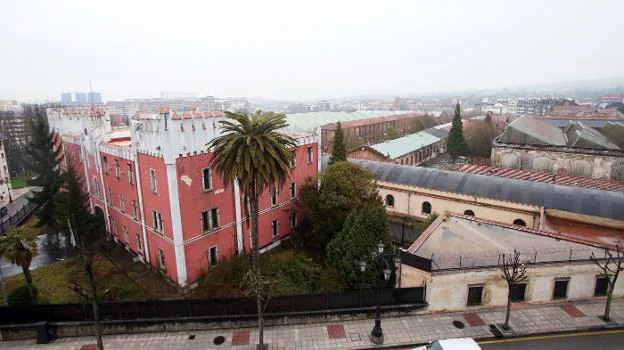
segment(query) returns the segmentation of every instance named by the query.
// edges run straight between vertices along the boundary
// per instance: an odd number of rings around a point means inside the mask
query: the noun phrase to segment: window
[[[393,207],[394,207],[394,203],[395,201],[393,196],[389,194],[389,195],[386,196],[386,206]]]
[[[307,159],[308,163],[312,163],[313,161],[313,150],[312,146],[308,146],[307,149]]]
[[[134,200],[133,199],[131,203],[132,207],[132,214],[134,219],[136,220],[138,217],[138,211],[137,202]]]
[[[271,189],[271,206],[276,206],[277,204],[277,192],[275,188],[273,186]]]
[[[133,171],[131,163],[127,163],[128,180],[130,185],[132,185],[134,184],[134,180]]]
[[[474,286],[469,286],[468,291],[467,306],[481,305],[482,304],[483,292],[483,285],[478,285]]]
[[[120,177],[120,172],[119,163],[117,159],[114,160],[115,175],[118,180]]]
[[[216,265],[218,261],[218,251],[217,246],[214,246],[209,249],[209,266],[212,267],[216,266]]]
[[[106,156],[103,156],[103,166],[105,175],[108,175],[108,171],[109,171],[108,167],[108,163],[107,158]]]
[[[154,210],[152,210],[153,216],[153,228],[155,232],[161,233],[163,232],[162,219],[161,213],[158,212]]]
[[[291,228],[295,228],[297,225],[297,214],[296,212],[292,212],[290,215],[290,220]]]
[[[428,202],[423,202],[422,204],[421,213],[424,214],[431,214],[432,208],[430,203]]]
[[[273,220],[271,226],[272,233],[272,237],[275,238],[278,236],[278,220]]]
[[[142,253],[143,251],[141,236],[138,234],[136,234],[137,246],[137,248],[138,252]]]
[[[129,243],[129,239],[127,226],[125,225],[123,225],[122,228],[122,230],[124,241]]]
[[[101,199],[101,194],[99,186],[99,183],[97,182],[97,178],[94,177],[93,182],[93,186],[95,194],[96,197],[100,199]]]
[[[114,200],[113,196],[112,191],[109,187],[108,190],[108,197],[110,202],[109,205],[114,207]]]
[[[159,264],[160,268],[162,269],[166,269],[165,258],[165,256],[163,250],[159,248],[158,250]]]
[[[219,219],[219,210],[218,208],[215,208],[208,210],[201,213],[202,228],[203,232],[207,232],[214,229],[218,228],[220,226]]]
[[[296,182],[292,182],[290,186],[290,193],[291,199],[292,199],[296,198],[297,194],[297,191]]]
[[[512,303],[513,302],[521,302],[525,300],[525,295],[527,283],[518,283],[513,285],[512,286],[510,291]]]
[[[595,291],[594,295],[597,296],[606,296],[608,291],[609,279],[605,276],[598,276],[600,277],[596,277]]]
[[[124,195],[122,194],[120,194],[119,197],[120,202],[119,207],[121,212],[125,212],[125,206]]]
[[[526,226],[526,222],[525,224],[524,220],[520,219],[515,219],[517,220],[514,220],[513,224],[518,226],[522,226],[524,227]]]
[[[208,168],[206,168],[202,170],[203,188],[204,192],[209,191],[212,189],[211,170]]]
[[[474,217],[475,215],[473,211],[471,210],[465,210],[464,213],[464,215],[469,216],[470,216]]]
[[[569,281],[569,279],[565,278],[567,279],[561,279],[555,280],[554,284],[553,295],[553,299],[563,299],[567,298],[567,293]]]
[[[157,193],[157,184],[156,173],[154,169],[150,169],[149,172],[150,179],[151,191],[153,193]]]
[[[116,221],[114,217],[110,217],[111,229],[111,233],[116,236],[118,232],[117,230]]]

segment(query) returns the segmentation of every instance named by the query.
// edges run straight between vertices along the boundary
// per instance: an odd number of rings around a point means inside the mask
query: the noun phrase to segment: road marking
[[[482,344],[492,344],[509,342],[524,341],[539,340],[559,338],[569,337],[584,336],[596,335],[603,334],[613,334],[624,333],[624,330],[608,330],[604,331],[591,331],[575,333],[561,334],[552,335],[536,336],[531,336],[516,338],[496,340],[480,341],[477,343]]]

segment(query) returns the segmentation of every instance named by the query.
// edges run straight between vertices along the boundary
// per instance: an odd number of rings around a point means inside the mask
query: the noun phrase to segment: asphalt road
[[[5,216],[0,219],[0,221],[3,221],[8,220],[9,217],[19,210],[25,205],[29,202],[27,196],[31,196],[29,191],[28,193],[20,196],[14,199],[13,203],[10,203],[6,202],[6,203],[1,206],[3,206],[7,207],[8,212]]]
[[[486,341],[479,343],[483,350],[512,350],[510,349],[520,350],[524,349],[531,350],[567,350],[571,349],[596,350],[607,350],[624,349],[624,330],[609,330],[611,331],[593,332],[585,332],[560,335],[531,337],[501,340]]]

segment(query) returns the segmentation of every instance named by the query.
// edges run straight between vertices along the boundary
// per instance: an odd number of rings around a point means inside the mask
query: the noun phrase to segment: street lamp
[[[381,285],[383,281],[389,281],[391,275],[391,271],[385,259],[384,248],[385,248],[384,244],[380,241],[376,248],[372,252],[371,256],[373,260],[377,262],[377,266],[381,267],[384,266],[378,279],[376,297],[376,308],[375,323],[370,335],[370,339],[374,344],[381,345],[384,341],[384,337],[381,325],[381,314],[380,297]],[[359,263],[361,272],[365,272],[367,265],[365,261],[361,261]]]
[[[13,201],[11,193],[10,182],[8,177],[6,177],[5,180],[7,187],[9,199],[9,203],[13,203]]]

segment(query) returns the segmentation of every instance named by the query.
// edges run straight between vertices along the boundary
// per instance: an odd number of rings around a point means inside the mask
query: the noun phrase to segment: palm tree
[[[36,256],[38,251],[37,240],[37,232],[29,228],[24,228],[20,226],[10,228],[7,232],[0,236],[0,256],[22,267],[23,274],[31,292],[31,296],[33,295],[32,286],[32,277],[30,273],[30,265],[34,256]]]
[[[294,158],[294,153],[291,148],[296,147],[297,143],[295,139],[279,131],[288,126],[285,115],[271,112],[258,111],[252,114],[226,112],[227,118],[219,122],[222,129],[220,135],[207,144],[214,154],[210,165],[220,176],[226,185],[237,181],[249,203],[249,213],[251,220],[252,273],[261,277],[260,270],[258,234],[258,200],[265,187],[274,186],[282,187],[289,174],[289,166]],[[258,314],[259,336],[259,346],[263,349],[263,327],[261,298],[256,296]]]

